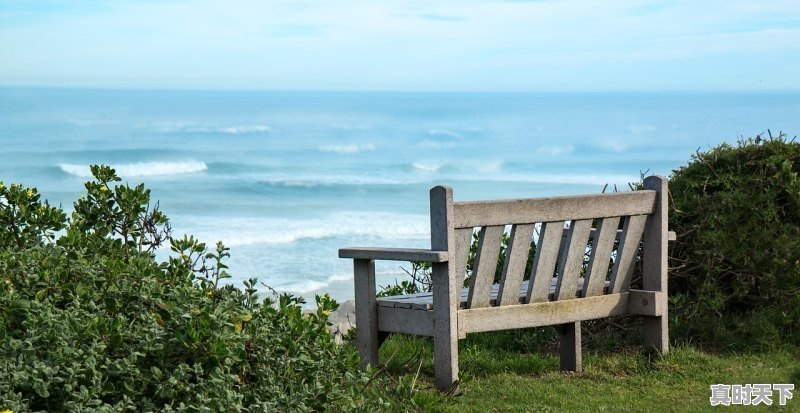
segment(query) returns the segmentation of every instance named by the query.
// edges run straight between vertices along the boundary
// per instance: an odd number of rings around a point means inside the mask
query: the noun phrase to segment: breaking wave
[[[160,176],[194,173],[206,171],[208,167],[205,162],[193,161],[186,161],[182,162],[147,162],[123,164],[111,165],[120,177],[127,177]],[[59,164],[60,169],[67,174],[90,179],[91,175],[89,165],[67,164]]]
[[[367,144],[347,144],[327,145],[319,146],[318,149],[321,152],[329,152],[341,154],[355,154],[363,152],[372,152],[376,150],[376,145],[369,143]]]
[[[396,240],[417,239],[427,239],[429,235],[429,222],[427,216],[372,212],[343,212],[331,214],[323,218],[297,220],[264,218],[248,219],[244,218],[218,219],[212,221],[205,219],[191,219],[192,225],[191,232],[200,239],[209,240],[221,240],[229,247],[258,244],[286,244],[306,239],[319,239],[335,237],[348,237],[357,236]]]

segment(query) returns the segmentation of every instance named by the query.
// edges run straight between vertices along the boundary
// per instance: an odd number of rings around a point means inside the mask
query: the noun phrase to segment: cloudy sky
[[[470,91],[798,90],[800,90],[800,1],[738,0],[638,1],[555,0],[549,1],[453,0],[420,1],[332,0],[0,0],[0,85],[198,89],[331,90]]]

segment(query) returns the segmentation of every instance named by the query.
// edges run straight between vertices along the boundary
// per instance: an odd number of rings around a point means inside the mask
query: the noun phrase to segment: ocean
[[[455,200],[466,200],[596,193],[638,181],[641,173],[666,175],[687,162],[693,152],[760,133],[784,131],[793,136],[800,130],[800,93],[407,93],[154,91],[0,88],[0,180],[36,186],[47,200],[70,210],[89,176],[89,164],[111,164],[128,184],[145,183],[170,219],[175,234],[192,234],[211,245],[220,239],[231,248],[230,271],[234,285],[252,276],[274,289],[308,297],[327,292],[339,300],[353,298],[352,262],[337,258],[337,248],[353,246],[429,247],[428,190],[435,185],[453,186]],[[378,264],[378,285],[405,279],[402,261]]]

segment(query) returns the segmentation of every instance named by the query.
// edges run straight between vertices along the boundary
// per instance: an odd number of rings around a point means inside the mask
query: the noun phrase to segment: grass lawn
[[[584,333],[584,372],[577,374],[560,373],[554,332],[551,328],[477,334],[460,341],[461,388],[456,395],[442,395],[433,388],[433,341],[424,338],[401,335],[393,335],[381,348],[381,362],[387,362],[385,373],[396,385],[386,390],[386,396],[399,405],[407,405],[409,411],[478,412],[619,412],[772,411],[800,412],[800,348],[784,347],[759,353],[708,353],[688,345],[675,346],[666,357],[648,353],[641,347],[607,341],[587,350],[587,341],[592,339]],[[785,407],[778,406],[778,395],[774,393],[772,406],[709,406],[710,384],[727,384],[780,383],[794,383],[797,388]]]

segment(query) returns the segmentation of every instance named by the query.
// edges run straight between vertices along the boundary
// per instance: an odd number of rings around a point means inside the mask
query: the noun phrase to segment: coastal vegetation
[[[302,299],[285,294],[256,299],[257,280],[246,280],[244,290],[225,284],[228,249],[222,243],[210,247],[190,236],[174,237],[167,219],[143,185],[120,184],[113,168],[92,166],[93,180],[86,183],[86,194],[76,201],[71,216],[42,200],[36,188],[0,183],[0,409],[15,411],[264,411],[375,410],[384,406],[380,396],[373,397],[365,387],[370,377],[356,369],[358,359],[352,347],[333,344],[326,326],[328,314],[337,304],[327,296],[317,297],[317,311],[307,314],[301,309]],[[162,245],[172,253],[160,261],[154,252]]]
[[[357,371],[358,357],[351,342],[336,346],[327,329],[328,314],[338,307],[328,296],[317,296],[315,312],[303,312],[301,298],[276,293],[261,298],[257,279],[246,280],[242,289],[226,284],[229,249],[220,243],[212,247],[190,236],[175,236],[165,215],[143,185],[122,184],[112,168],[93,165],[91,180],[68,217],[62,208],[49,205],[33,187],[0,184],[0,409],[20,411],[185,411],[512,411],[665,411],[709,410],[709,384],[794,383],[800,381],[800,228],[800,144],[782,134],[768,134],[699,152],[670,176],[670,226],[678,238],[671,246],[670,301],[671,352],[663,357],[642,349],[642,327],[636,318],[584,322],[584,373],[568,374],[558,372],[557,335],[552,327],[469,335],[460,345],[462,390],[457,394],[441,394],[433,388],[433,344],[426,338],[392,335],[380,350],[385,366],[366,372]],[[386,288],[385,295],[429,289],[429,263],[411,263],[412,279]],[[787,409],[799,407],[796,396]]]
[[[719,348],[740,347],[769,347],[782,342],[800,344],[800,259],[800,143],[781,134],[774,136],[768,131],[765,135],[740,140],[737,145],[723,144],[704,152],[697,152],[686,165],[674,171],[669,182],[672,201],[670,212],[670,226],[679,235],[671,251],[670,291],[672,295],[673,326],[678,337],[689,337],[695,342]]]

